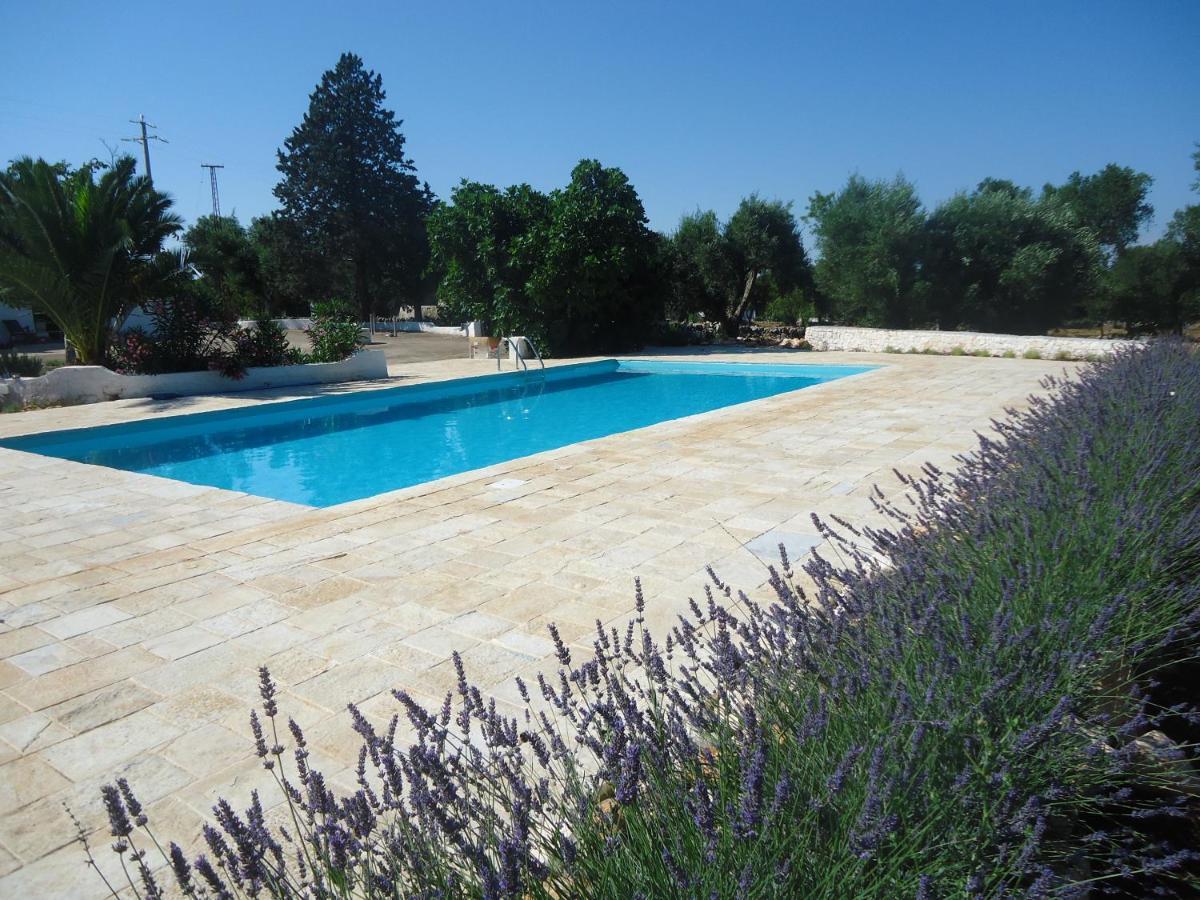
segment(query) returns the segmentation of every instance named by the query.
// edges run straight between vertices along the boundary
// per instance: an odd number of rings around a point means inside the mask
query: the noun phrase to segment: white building
[[[34,330],[35,323],[33,314],[31,310],[13,307],[0,303],[0,322],[7,320],[16,320],[21,326],[30,331]]]

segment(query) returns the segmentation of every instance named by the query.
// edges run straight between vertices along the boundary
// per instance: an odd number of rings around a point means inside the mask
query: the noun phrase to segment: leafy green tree
[[[253,219],[247,233],[247,238],[256,256],[262,298],[267,311],[274,316],[303,316],[309,313],[311,303],[308,298],[332,296],[334,290],[328,275],[327,261],[320,259],[318,252],[305,244],[299,228],[291,221],[274,212]]]
[[[641,200],[625,174],[616,167],[605,167],[595,160],[583,160],[574,168],[568,186],[551,194],[549,223],[544,235],[536,236],[543,252],[530,282],[548,321],[547,343],[555,354],[621,351],[639,346],[661,315],[662,284],[656,263],[661,256],[657,235],[649,229]]]
[[[782,295],[811,287],[811,272],[790,203],[767,201],[754,194],[744,199],[728,222],[722,225],[713,211],[698,212],[685,216],[669,240],[671,263],[669,277],[676,316],[702,311],[711,320],[724,321],[727,332],[735,335],[741,320],[750,309],[762,309]]]
[[[999,192],[1014,198],[1032,200],[1032,190],[1027,187],[1020,186],[1008,179],[986,177],[977,185],[975,193],[980,194],[992,192]]]
[[[325,72],[310,99],[309,110],[278,153],[278,168],[283,177],[274,191],[282,206],[279,216],[289,222],[307,251],[300,257],[319,270],[303,279],[309,284],[323,287],[326,294],[345,292],[352,295],[360,315],[392,311],[400,305],[416,303],[428,254],[424,221],[434,202],[432,192],[418,181],[413,164],[405,154],[405,139],[393,112],[383,107],[386,98],[380,75],[366,69],[358,55],[343,53],[334,69]]]
[[[656,235],[647,228],[644,210],[635,190],[621,171],[588,159],[578,164],[567,187],[545,195],[523,184],[501,191],[497,187],[464,181],[455,189],[449,203],[434,210],[429,219],[432,270],[439,274],[438,300],[447,318],[482,319],[494,335],[522,333],[534,339],[541,351],[557,355],[628,349],[641,343],[660,314],[662,287],[659,271],[662,254]]]
[[[1076,170],[1062,186],[1045,185],[1042,196],[1055,198],[1071,207],[1080,223],[1094,230],[1099,243],[1112,254],[1118,256],[1137,240],[1140,230],[1153,216],[1153,208],[1146,198],[1154,179],[1150,175],[1110,163],[1094,175],[1083,176]]]
[[[1173,249],[1173,255],[1178,261],[1177,277],[1174,286],[1175,297],[1170,308],[1172,313],[1166,326],[1177,332],[1181,332],[1184,326],[1200,319],[1200,205],[1190,205],[1176,212],[1168,226],[1165,237],[1159,244],[1168,243]],[[1200,171],[1200,151],[1196,154],[1197,170]],[[1200,181],[1195,187],[1200,192]]]
[[[816,286],[835,320],[864,326],[905,327],[922,324],[925,318],[921,297],[919,264],[925,214],[913,184],[900,176],[890,181],[871,181],[854,174],[842,190],[831,194],[816,193],[811,199],[807,219],[812,222],[820,257],[815,269]]]
[[[737,274],[740,296],[730,305],[729,319],[736,324],[751,307],[754,289],[761,275],[769,272],[777,292],[784,293],[800,285],[808,275],[808,266],[797,224],[789,203],[764,200],[755,193],[742,200],[727,224],[725,231],[734,270]]]
[[[944,329],[963,325],[978,330],[1039,334],[1077,313],[1096,289],[1102,270],[1102,259],[1093,231],[1079,222],[1070,207],[1050,195],[1034,201],[1028,192],[988,189],[983,186],[972,194],[958,194],[940,205],[928,219],[922,256],[922,274],[929,313]]]
[[[727,315],[729,299],[737,289],[737,278],[726,237],[715,211],[697,211],[682,217],[678,227],[667,243],[667,261],[671,294],[669,314],[676,319],[684,319],[690,314],[701,313],[711,321],[720,321]]]
[[[180,218],[170,212],[171,198],[155,190],[147,178],[136,176],[133,158],[121,157],[96,177],[97,168],[86,166],[73,172],[27,157],[15,161],[0,179],[0,291],[6,302],[46,315],[62,330],[69,345],[84,364],[104,364],[113,329],[123,321],[133,307],[169,292],[181,281],[181,256],[163,253],[163,242],[181,228]]]
[[[260,258],[247,232],[234,216],[209,216],[201,217],[185,231],[182,240],[188,251],[188,261],[202,275],[198,286],[212,292],[215,298],[224,308],[246,317],[255,317],[266,313],[265,300],[260,269]]]
[[[1163,332],[1181,333],[1184,325],[1200,316],[1200,295],[1182,243],[1168,236],[1150,245],[1131,247],[1117,259],[1112,268],[1110,279],[1113,316],[1124,323],[1128,334]]]
[[[440,316],[450,321],[482,320],[491,334],[525,334],[545,348],[546,318],[529,284],[540,261],[550,216],[550,198],[527,185],[517,185],[502,191],[492,186],[465,180],[453,190],[450,203],[437,207],[428,218],[428,230],[431,248],[431,267],[439,276],[437,292]]]

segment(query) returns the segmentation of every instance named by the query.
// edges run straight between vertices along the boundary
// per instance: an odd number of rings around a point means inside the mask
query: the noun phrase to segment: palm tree
[[[181,272],[181,255],[162,252],[164,241],[181,228],[181,219],[170,212],[171,198],[155,190],[148,178],[136,176],[132,157],[119,158],[96,179],[94,165],[70,173],[65,167],[26,157],[16,160],[0,178],[0,298],[48,316],[61,330],[83,364],[104,364],[111,334],[135,306],[168,291]]]

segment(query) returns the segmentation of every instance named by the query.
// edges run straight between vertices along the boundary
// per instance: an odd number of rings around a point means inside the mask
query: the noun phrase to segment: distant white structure
[[[24,328],[30,331],[34,331],[35,323],[32,311],[28,309],[13,307],[0,303],[0,322],[7,320],[15,320]]]

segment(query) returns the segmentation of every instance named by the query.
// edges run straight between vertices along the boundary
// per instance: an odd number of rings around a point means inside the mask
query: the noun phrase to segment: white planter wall
[[[272,367],[251,367],[242,379],[232,379],[213,371],[170,373],[158,375],[121,375],[101,366],[64,366],[37,378],[17,378],[0,382],[0,394],[29,403],[84,403],[168,395],[181,396],[216,394],[284,387],[388,378],[386,358],[382,351],[363,350],[346,360],[335,363],[314,363]]]
[[[1124,347],[1139,345],[1141,341],[1041,336],[1027,336],[951,331],[919,331],[812,325],[805,330],[805,337],[815,350],[884,352],[888,350],[911,351],[927,350],[946,353],[961,347],[967,354],[983,351],[999,357],[1007,352],[1020,356],[1029,351],[1036,351],[1044,358],[1051,359],[1062,353],[1075,360],[1095,355],[1106,355]]]

